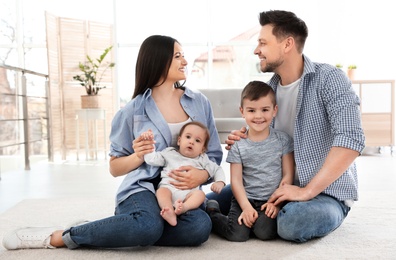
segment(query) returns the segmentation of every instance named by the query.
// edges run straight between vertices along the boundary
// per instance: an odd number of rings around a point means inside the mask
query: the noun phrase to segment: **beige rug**
[[[200,247],[194,248],[182,248],[156,247],[136,248],[125,250],[104,250],[82,249],[73,250],[63,249],[44,249],[7,251],[0,245],[0,259],[35,259],[39,260],[48,259],[170,259],[214,259],[218,260],[229,259],[396,259],[396,207],[394,202],[395,192],[389,193],[373,193],[367,192],[361,195],[361,200],[357,202],[342,226],[331,234],[324,238],[314,240],[303,244],[299,244],[278,240],[266,242],[253,239],[243,243],[229,242],[220,238],[215,235],[211,235],[210,239]],[[2,240],[4,233],[17,227],[26,226],[66,225],[77,219],[95,219],[108,216],[113,213],[113,198],[66,198],[62,199],[36,199],[24,200],[11,209],[0,215],[0,239]]]

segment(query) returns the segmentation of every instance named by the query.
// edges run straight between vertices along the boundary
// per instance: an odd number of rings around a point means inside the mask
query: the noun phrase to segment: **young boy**
[[[221,167],[209,159],[205,152],[210,138],[208,129],[202,124],[196,121],[184,124],[180,131],[177,144],[179,146],[179,150],[173,147],[169,147],[160,152],[153,152],[145,155],[144,159],[146,163],[155,166],[164,166],[161,175],[161,181],[156,192],[157,199],[161,210],[160,214],[171,226],[177,226],[177,216],[182,214],[189,210],[197,208],[205,201],[205,193],[198,187],[191,190],[181,190],[177,189],[169,182],[174,180],[167,175],[169,171],[184,165],[189,165],[200,169],[204,169],[208,171],[210,177],[214,177],[214,182],[211,187],[212,192],[220,193],[221,189],[225,186],[225,175]],[[142,134],[145,139],[150,140],[154,139],[153,133],[149,130]]]
[[[273,239],[277,236],[276,217],[279,211],[279,207],[267,202],[272,193],[280,186],[293,183],[294,174],[293,143],[291,138],[286,134],[270,127],[272,120],[276,115],[278,108],[276,104],[275,94],[270,86],[263,82],[257,81],[252,81],[242,90],[240,111],[248,126],[247,137],[237,142],[231,147],[226,161],[230,163],[231,179],[231,184],[233,195],[231,206],[228,216],[223,215],[220,211],[218,202],[214,200],[208,200],[206,209],[211,218],[214,232],[231,241],[243,242],[249,239],[251,233],[261,240]]]

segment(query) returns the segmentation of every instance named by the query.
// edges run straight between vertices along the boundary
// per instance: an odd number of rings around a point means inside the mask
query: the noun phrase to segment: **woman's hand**
[[[209,176],[208,172],[205,170],[201,170],[191,166],[182,166],[177,169],[175,169],[168,173],[169,177],[173,178],[176,181],[171,181],[170,183],[175,186],[175,188],[183,190],[190,189],[200,186],[208,180]]]
[[[247,131],[246,127],[243,127],[239,130],[232,130],[230,134],[228,136],[226,141],[225,139],[225,143],[227,144],[225,148],[227,149],[225,150],[230,150],[232,145],[241,138],[247,138],[246,131]]]
[[[267,202],[261,206],[261,211],[265,211],[264,210],[266,211],[264,212],[266,216],[273,219],[276,218],[277,214],[278,214],[280,209],[279,207],[274,205],[274,203],[269,203]]]
[[[135,151],[136,156],[143,161],[144,159],[144,155],[153,152],[155,147],[154,148],[155,141],[152,134],[151,130],[149,130],[133,140],[132,146],[134,151]]]
[[[144,155],[153,152],[155,148],[154,146],[155,140],[145,140],[145,137],[140,136],[133,140],[132,146],[135,152],[131,155],[119,157],[110,157],[109,168],[111,175],[115,177],[122,176],[137,168],[143,164],[144,160]]]

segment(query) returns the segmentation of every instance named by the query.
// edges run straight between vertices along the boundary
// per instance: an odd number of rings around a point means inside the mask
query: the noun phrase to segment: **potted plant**
[[[343,67],[343,65],[339,63],[338,62],[335,66],[340,69],[344,68]]]
[[[99,58],[95,59],[91,58],[88,54],[86,57],[87,60],[84,63],[80,62],[78,68],[83,73],[73,76],[73,79],[80,82],[80,85],[84,87],[87,95],[82,95],[82,108],[87,108],[98,107],[98,97],[93,98],[97,101],[92,101],[92,96],[97,96],[99,91],[100,90],[107,87],[100,84],[103,76],[105,72],[115,66],[115,62],[108,62],[104,63],[105,58],[111,50],[113,46],[110,46],[103,51]],[[89,97],[91,101],[86,101]]]
[[[352,64],[348,66],[348,70],[347,71],[348,76],[352,81],[355,77],[355,71],[357,68],[357,66],[353,64]]]

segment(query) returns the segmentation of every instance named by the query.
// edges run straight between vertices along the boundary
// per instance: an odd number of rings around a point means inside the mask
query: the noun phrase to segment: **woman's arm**
[[[122,176],[139,167],[144,161],[144,155],[150,153],[154,151],[154,140],[146,140],[141,136],[133,140],[133,149],[135,152],[130,155],[126,156],[118,157],[113,157],[115,156],[110,157],[110,173],[115,177]]]
[[[171,182],[171,184],[175,186],[175,188],[183,190],[188,189],[192,189],[206,183],[209,177],[209,173],[205,170],[201,170],[191,166],[182,166],[177,169],[175,169],[170,172],[169,173],[169,177],[170,177],[176,180]]]
[[[115,177],[122,176],[139,167],[144,161],[137,157],[136,154],[132,154],[128,156],[118,157],[110,157],[110,171],[111,175]]]

